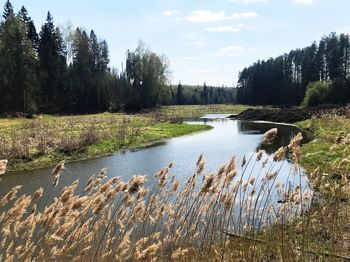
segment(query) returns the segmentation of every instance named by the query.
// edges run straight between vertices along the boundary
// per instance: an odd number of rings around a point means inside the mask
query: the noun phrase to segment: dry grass
[[[154,116],[150,114],[146,115],[135,115],[113,114],[106,113],[104,114],[77,116],[66,116],[62,117],[52,116],[40,116],[35,119],[4,119],[0,120],[0,159],[8,159],[9,163],[8,167],[11,171],[35,168],[52,165],[61,159],[73,160],[89,158],[104,155],[129,148],[140,147],[145,144],[177,136],[207,129],[208,127],[198,125],[172,124],[166,119],[158,119]]]
[[[311,249],[312,244],[310,234],[314,234],[323,221],[314,221],[315,208],[324,208],[310,188],[317,190],[323,187],[324,176],[318,171],[310,175],[310,186],[303,186],[299,164],[301,135],[299,134],[289,144],[278,150],[272,158],[261,151],[253,154],[248,158],[237,160],[233,157],[214,172],[206,175],[204,157],[200,156],[193,174],[185,181],[171,173],[172,163],[162,169],[152,177],[136,176],[126,182],[117,177],[108,179],[105,169],[89,180],[83,193],[79,195],[75,193],[78,181],[64,188],[51,204],[41,207],[41,200],[52,186],[56,186],[61,176],[65,175],[64,162],[60,163],[53,171],[53,185],[39,189],[31,195],[17,195],[21,187],[16,187],[0,199],[0,208],[6,210],[0,214],[1,260],[12,261],[73,261],[131,261],[135,260],[154,261],[216,260],[221,261],[285,261],[322,259],[325,255],[337,260],[337,256],[346,256],[346,250],[339,250],[338,245],[331,250]],[[277,183],[280,169],[286,160],[287,154],[293,159],[294,165],[287,180],[282,183]],[[345,176],[337,187],[329,186],[330,192],[335,197],[345,197],[349,192],[349,182]],[[333,218],[333,222],[327,236],[332,241],[338,240],[338,221]],[[263,142],[269,143],[277,130],[270,130],[264,137]],[[263,167],[268,167],[268,171],[263,173]],[[237,168],[237,161],[241,165],[241,169]]]
[[[183,105],[165,106],[156,112],[158,115],[165,116],[169,118],[176,118],[180,117],[187,118],[197,118],[209,114],[221,113],[226,114],[238,114],[247,109],[252,107],[252,106],[232,104],[213,104],[211,105]]]

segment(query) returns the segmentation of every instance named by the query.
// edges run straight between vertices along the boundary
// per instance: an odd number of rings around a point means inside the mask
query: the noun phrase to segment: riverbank
[[[169,118],[198,118],[208,114],[239,114],[244,111],[250,108],[258,108],[251,106],[244,105],[226,104],[222,104],[218,105],[214,104],[215,105],[185,105],[165,106],[155,111],[158,113]]]
[[[349,148],[350,140],[350,107],[332,106],[320,106],[311,108],[301,108],[297,107],[287,108],[267,108],[249,109],[238,115],[237,119],[252,120],[259,120],[289,123],[293,123],[299,127],[312,138],[300,148],[301,164],[309,177],[314,193],[309,211],[293,221],[285,221],[263,231],[256,235],[245,237],[236,236],[232,241],[233,245],[243,242],[247,248],[253,249],[260,254],[280,254],[285,257],[292,256],[294,252],[303,253],[302,259],[306,261],[320,260],[325,261],[350,261],[349,249],[350,245],[350,226],[349,222],[350,204]]]
[[[302,129],[314,134],[315,139],[309,143],[306,144],[301,148],[303,156],[302,161],[304,167],[310,172],[319,167],[324,173],[339,173],[346,172],[347,168],[344,164],[340,164],[344,157],[347,158],[347,149],[350,143],[350,120],[347,116],[331,115],[324,115],[319,117],[314,117],[307,120],[295,123]]]
[[[294,123],[302,121],[315,117],[325,115],[346,115],[349,111],[347,107],[335,105],[320,105],[322,106],[310,107],[284,107],[280,108],[276,107],[267,107],[249,108],[238,114],[236,118],[240,120],[249,120],[256,121],[254,120],[265,121],[277,122],[284,123]]]
[[[102,114],[75,116],[39,116],[32,119],[17,118],[11,119],[0,119],[0,159],[8,159],[8,172],[35,169],[54,165],[64,159],[68,162],[73,161],[93,158],[129,149],[142,148],[169,138],[175,137],[207,130],[211,128],[210,126],[198,125],[190,125],[179,123],[172,123],[168,121],[158,120],[148,115],[133,115],[104,113]]]
[[[301,149],[303,155],[302,164],[309,174],[318,167],[325,172],[329,172],[334,167],[334,163],[342,154],[346,147],[345,143],[338,143],[338,146],[333,146],[337,138],[345,140],[350,132],[350,107],[331,105],[323,105],[321,106],[304,108],[300,107],[274,108],[270,107],[250,108],[242,112],[235,117],[240,120],[258,121],[261,122],[268,121],[280,123],[293,124],[301,129],[306,142]],[[340,166],[338,171],[344,171]],[[350,142],[350,136],[348,142]]]

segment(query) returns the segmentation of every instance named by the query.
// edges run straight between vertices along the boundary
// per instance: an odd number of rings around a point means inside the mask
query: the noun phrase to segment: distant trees
[[[235,103],[236,101],[236,88],[220,87],[207,86],[204,82],[203,86],[195,86],[183,85],[180,83],[176,86],[170,86],[173,94],[173,100],[172,104],[186,105],[197,104],[214,104]]]
[[[242,103],[257,104],[299,104],[303,101],[307,87],[310,83],[320,81],[333,81],[337,82],[338,89],[341,82],[343,86],[348,82],[350,75],[350,49],[349,36],[344,34],[339,36],[332,32],[329,36],[323,37],[318,44],[314,43],[306,48],[293,50],[288,53],[273,59],[258,61],[251,66],[243,69],[240,73],[238,83],[238,102]],[[320,82],[315,85],[320,87]],[[347,92],[350,94],[350,87]],[[340,101],[338,98],[333,101]]]

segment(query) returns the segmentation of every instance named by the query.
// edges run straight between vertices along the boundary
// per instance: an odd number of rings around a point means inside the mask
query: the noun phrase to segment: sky
[[[245,67],[260,59],[266,59],[277,56],[296,48],[302,48],[332,32],[343,33],[350,33],[349,15],[350,5],[350,0],[189,0],[61,0],[57,1],[49,0],[11,0],[16,12],[24,5],[35,22],[38,32],[45,21],[48,9],[53,16],[56,25],[61,25],[69,22],[75,27],[82,27],[89,31],[93,29],[97,35],[108,42],[110,51],[111,66],[121,70],[121,62],[125,62],[126,51],[135,49],[141,38],[151,50],[159,54],[164,54],[170,60],[171,83],[176,84],[180,81],[184,84],[199,85],[203,84],[219,86],[236,86],[239,72]],[[4,4],[5,0],[0,0],[0,4]]]

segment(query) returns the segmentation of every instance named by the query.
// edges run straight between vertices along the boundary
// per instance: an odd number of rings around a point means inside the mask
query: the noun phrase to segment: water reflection
[[[278,125],[278,131],[277,135],[272,144],[259,144],[256,149],[256,151],[265,150],[267,154],[272,154],[278,149],[283,146],[288,145],[290,141],[299,131],[298,127],[283,125]],[[245,121],[238,121],[238,131],[247,135],[252,134],[263,134],[270,129],[276,127],[276,124],[270,123],[253,122]]]

